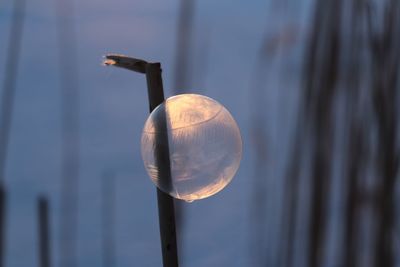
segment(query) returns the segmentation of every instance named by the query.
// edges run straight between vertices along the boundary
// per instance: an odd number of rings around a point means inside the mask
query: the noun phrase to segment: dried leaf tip
[[[106,59],[108,58],[104,59],[102,64],[105,66],[115,65],[116,63],[116,61],[112,59]]]

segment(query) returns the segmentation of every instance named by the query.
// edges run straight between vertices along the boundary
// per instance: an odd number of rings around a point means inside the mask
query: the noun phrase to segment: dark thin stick
[[[60,263],[61,267],[73,267],[77,266],[77,260],[78,202],[80,153],[79,140],[79,94],[77,54],[77,46],[75,29],[73,24],[74,10],[72,1],[57,0],[56,12],[57,16],[57,32],[60,75],[61,97],[62,145],[62,163],[60,205],[60,226],[59,230],[60,252]]]
[[[158,189],[157,190],[159,217],[161,244],[162,248],[163,264],[164,267],[178,267],[178,257],[176,236],[175,217],[174,202],[172,197]],[[164,96],[162,79],[161,74],[161,67],[160,63],[148,63],[142,60],[130,58],[119,55],[106,55],[105,65],[112,65],[142,73],[146,73],[147,84],[148,88],[149,108],[150,112],[156,108],[160,104],[164,101]],[[168,141],[168,137],[166,129],[167,125],[165,110],[164,111],[165,119],[156,124],[156,136],[155,153],[156,165],[158,169],[159,180],[163,184],[163,188],[171,188],[171,180],[170,165]]]
[[[50,267],[50,235],[49,212],[49,206],[48,201],[45,197],[41,196],[38,200],[38,219],[39,241],[39,267]]]
[[[169,267],[178,266],[178,260],[176,234],[174,203],[173,198],[167,194],[161,191],[157,188],[158,205],[159,213],[159,218],[161,241],[164,267]],[[156,163],[159,171],[160,181],[164,184],[163,188],[167,188],[171,189],[171,180],[170,165],[167,130],[166,132],[167,124],[166,119],[160,121],[160,124],[155,126],[157,128],[155,132],[157,133],[156,140]],[[151,111],[164,101],[163,85],[161,75],[160,63],[148,63],[146,67],[146,74],[150,107],[150,111]]]
[[[0,118],[0,267],[4,266],[5,262],[4,258],[5,254],[6,218],[6,193],[4,185],[5,177],[5,170],[7,157],[11,126],[13,115],[13,108],[15,100],[16,85],[18,69],[20,58],[22,39],[23,29],[25,17],[26,0],[15,0],[14,2],[12,19],[6,63],[5,73],[4,77]]]
[[[103,260],[103,267],[112,267],[116,266],[115,257],[115,241],[114,237],[115,223],[115,177],[112,175],[105,175],[102,180],[102,212],[103,244],[103,254],[102,252]]]

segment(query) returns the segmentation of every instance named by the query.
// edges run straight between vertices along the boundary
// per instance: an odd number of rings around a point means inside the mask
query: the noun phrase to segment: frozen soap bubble
[[[151,179],[159,189],[172,196],[189,202],[211,196],[223,189],[232,179],[238,169],[242,153],[242,143],[239,129],[235,121],[227,109],[211,98],[195,94],[183,94],[168,98],[151,113],[145,124],[142,135],[141,145],[142,155],[145,167]]]

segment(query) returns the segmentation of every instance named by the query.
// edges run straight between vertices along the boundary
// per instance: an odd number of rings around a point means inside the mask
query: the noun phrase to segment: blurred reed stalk
[[[6,218],[7,220],[6,214],[7,216],[6,210],[6,192],[3,184],[0,184],[0,267],[2,267],[5,265],[5,261],[6,237]]]
[[[327,210],[331,192],[332,166],[334,143],[334,99],[336,94],[339,74],[340,36],[341,8],[342,0],[333,0],[331,1],[325,1],[322,8],[328,11],[324,15],[325,24],[315,43],[316,49],[321,54],[317,54],[316,62],[309,62],[315,66],[315,68],[306,79],[310,93],[309,111],[312,121],[310,127],[310,132],[312,136],[314,145],[311,157],[311,194],[310,211],[308,262],[310,267],[318,267],[323,265],[323,259],[326,249]]]
[[[180,0],[179,13],[177,28],[175,58],[174,82],[173,87],[173,95],[180,94],[187,92],[191,84],[191,62],[190,58],[192,49],[192,39],[195,9],[195,0]]]
[[[304,121],[303,113],[298,112],[297,123],[295,130],[295,136],[293,139],[289,162],[289,166],[286,171],[285,177],[284,198],[283,204],[282,227],[281,231],[282,237],[280,261],[283,266],[289,267],[293,266],[294,255],[294,245],[296,238],[296,221],[298,216],[299,200],[299,184],[302,159],[302,141],[305,134],[301,122]]]
[[[270,204],[275,199],[268,194],[268,173],[272,166],[266,162],[271,162],[268,139],[270,139],[267,127],[267,118],[265,110],[265,106],[268,98],[267,85],[271,76],[268,75],[279,62],[279,56],[288,49],[294,40],[291,32],[288,27],[287,13],[291,7],[291,1],[271,1],[267,25],[265,29],[264,38],[261,45],[252,74],[250,88],[251,95],[249,99],[252,108],[250,116],[250,131],[254,149],[254,180],[252,192],[250,215],[251,220],[250,239],[250,254],[253,266],[278,266],[280,261],[279,253],[280,249],[274,246],[274,235],[272,231],[266,233],[269,224],[273,223],[274,215],[267,215],[268,208],[273,206]],[[273,24],[274,29],[269,22],[269,18],[276,15],[279,17],[278,23]]]
[[[338,80],[338,61],[340,36],[339,32],[340,12],[341,1],[317,1],[314,7],[314,14],[312,26],[305,53],[303,80],[304,95],[301,99],[300,110],[298,114],[298,120],[288,168],[286,172],[286,180],[284,204],[284,210],[283,246],[281,249],[287,252],[282,254],[283,266],[292,267],[295,262],[294,243],[296,239],[296,222],[298,218],[299,204],[299,182],[302,166],[305,162],[303,157],[310,157],[310,191],[308,231],[308,245],[307,266],[314,267],[321,266],[325,249],[325,240],[327,210],[330,194],[330,185],[332,168],[331,164],[334,138],[333,133],[334,126],[332,122],[334,97]],[[311,147],[310,155],[306,153],[308,147]]]
[[[363,0],[354,0],[347,2],[330,0],[326,1],[316,0],[314,18],[305,59],[306,64],[304,75],[304,95],[292,154],[288,169],[285,205],[287,217],[283,239],[287,240],[286,266],[294,266],[293,243],[296,239],[295,222],[300,207],[298,197],[299,174],[303,168],[300,154],[309,151],[311,157],[310,168],[310,185],[311,193],[309,202],[307,266],[325,266],[328,253],[328,246],[333,240],[327,238],[328,218],[334,213],[328,209],[333,200],[331,196],[336,188],[332,188],[334,153],[334,147],[340,147],[343,176],[341,180],[343,190],[344,204],[342,224],[341,255],[337,261],[328,264],[337,264],[349,267],[362,266],[395,266],[396,257],[394,253],[395,217],[398,212],[395,205],[396,188],[399,164],[398,132],[400,51],[400,2],[393,0],[373,3]],[[336,144],[335,133],[339,133],[344,140]],[[339,115],[337,107],[344,107],[344,114]],[[376,14],[383,5],[383,16]]]
[[[266,37],[260,49],[256,64],[254,69],[250,87],[252,93],[250,98],[252,110],[250,120],[250,129],[255,151],[253,192],[251,202],[250,216],[252,223],[250,231],[251,242],[249,247],[253,266],[265,266],[268,260],[267,253],[267,241],[264,233],[265,233],[267,222],[267,215],[266,211],[267,201],[266,197],[267,179],[268,164],[266,164],[268,157],[268,150],[266,122],[265,114],[263,109],[266,98],[266,90],[265,86],[266,80],[266,75],[269,65],[270,56],[273,56],[265,50],[270,39]]]
[[[316,13],[315,22],[322,24],[320,28],[315,28],[312,34],[311,41],[308,52],[309,58],[307,73],[305,75],[305,86],[308,91],[306,109],[306,113],[310,120],[309,129],[312,146],[311,157],[311,185],[310,214],[308,230],[309,234],[308,253],[308,264],[312,267],[322,266],[326,251],[326,237],[328,206],[331,194],[332,166],[334,143],[334,106],[337,90],[339,71],[340,35],[341,10],[342,1],[333,1],[335,0],[318,4]]]
[[[195,0],[180,0],[179,9],[179,14],[177,26],[177,30],[175,52],[175,62],[173,86],[173,95],[187,93],[191,84],[191,68],[190,59],[192,47],[192,37],[194,20],[195,6]],[[185,204],[183,200],[174,199],[176,227],[179,240],[178,244],[179,246],[178,250],[182,252],[184,245],[183,238],[182,238],[184,227],[184,214]],[[179,254],[182,258],[182,253]]]
[[[40,196],[38,199],[38,222],[39,244],[39,267],[51,267],[50,234],[49,208],[49,203],[46,197]]]
[[[377,146],[376,169],[379,179],[377,184],[376,205],[376,230],[374,240],[375,242],[373,260],[373,266],[385,266],[390,267],[395,266],[394,249],[394,236],[395,228],[394,221],[396,212],[395,207],[395,187],[398,176],[399,160],[398,135],[399,93],[398,95],[399,83],[400,55],[400,3],[396,0],[388,0],[383,3],[383,19],[382,24],[369,7],[368,12],[368,20],[372,68],[371,69],[371,92],[375,126],[377,129]],[[382,25],[381,29],[378,25]]]
[[[6,208],[7,198],[5,184],[5,179],[8,150],[15,98],[18,70],[20,59],[24,22],[25,20],[26,0],[15,0],[13,7],[11,26],[7,53],[7,57],[5,63],[5,71],[4,76],[0,120],[0,267],[3,267],[5,263],[4,257],[5,259],[6,221]]]
[[[363,55],[362,51],[363,43],[362,27],[365,14],[362,1],[352,1],[345,3],[345,7],[349,10],[350,17],[346,17],[346,21],[349,21],[349,28],[343,30],[348,38],[348,49],[342,52],[348,59],[348,64],[342,67],[345,73],[344,78],[346,109],[345,114],[347,115],[343,118],[345,127],[344,131],[347,136],[344,145],[347,147],[343,149],[346,156],[346,161],[343,174],[344,178],[343,182],[344,196],[344,210],[342,254],[342,260],[343,266],[348,267],[358,266],[359,244],[360,233],[358,221],[360,220],[360,212],[362,202],[361,191],[359,186],[362,182],[368,158],[367,151],[366,131],[367,131],[365,118],[363,118],[363,109],[361,85],[365,69],[361,63]]]
[[[101,203],[102,211],[102,216],[101,220],[102,224],[102,247],[103,267],[114,267],[118,265],[116,265],[115,248],[115,220],[116,216],[115,212],[116,206],[116,196],[115,175],[107,173],[103,177],[101,185],[102,199],[102,205]]]
[[[74,8],[71,0],[57,0],[56,13],[57,23],[58,54],[60,73],[61,99],[62,143],[62,160],[61,183],[60,206],[60,226],[59,231],[60,267],[74,267],[78,266],[77,249],[78,211],[79,173],[80,163],[79,126],[79,82],[77,52],[77,45],[74,21]]]
[[[11,25],[6,61],[5,62],[5,69],[3,85],[0,125],[0,182],[4,184],[5,176],[5,172],[8,150],[11,126],[11,122],[12,122],[15,99],[18,69],[20,61],[21,47],[25,14],[26,0],[16,0],[14,2]]]

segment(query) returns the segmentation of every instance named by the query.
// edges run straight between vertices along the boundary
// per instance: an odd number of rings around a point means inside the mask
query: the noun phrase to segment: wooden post
[[[172,197],[157,188],[157,192],[160,232],[163,263],[163,267],[178,267],[178,258],[176,234],[174,202]],[[131,58],[119,55],[106,55],[105,65],[112,65],[123,68],[146,74],[148,91],[149,107],[150,113],[160,104],[164,101],[164,95],[160,63],[151,63],[138,59]],[[156,164],[158,168],[160,177],[160,182],[168,189],[171,185],[171,180],[170,163],[168,141],[168,135],[166,130],[167,124],[167,120],[163,120],[155,125],[156,129],[156,137],[155,154]]]

